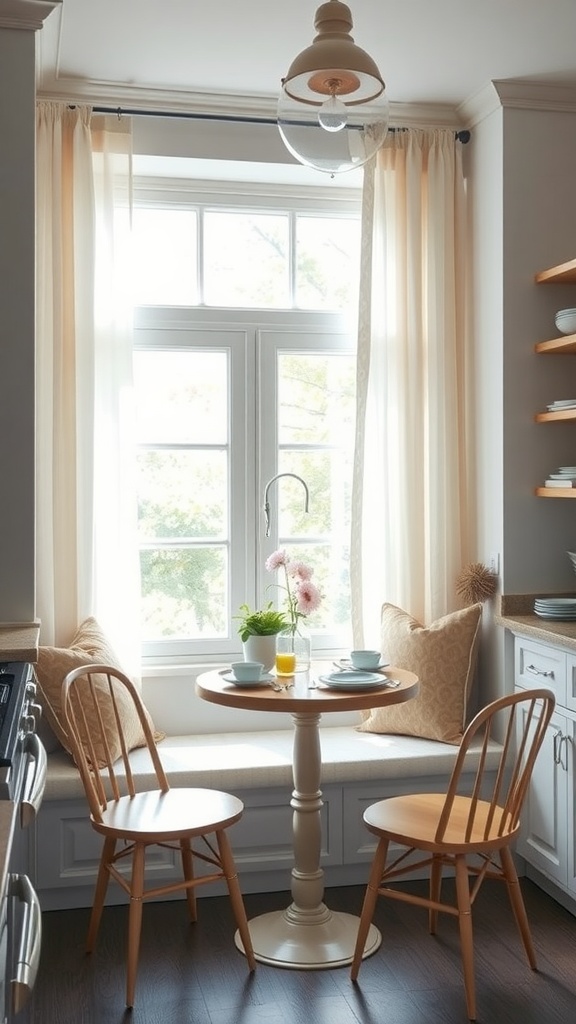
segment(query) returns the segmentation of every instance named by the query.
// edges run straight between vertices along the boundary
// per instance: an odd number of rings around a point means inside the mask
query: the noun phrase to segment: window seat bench
[[[230,833],[243,890],[247,892],[289,889],[292,860],[292,729],[268,731],[166,736],[158,745],[171,785],[225,789],[238,795],[245,803],[245,813]],[[362,815],[367,805],[385,796],[413,791],[431,791],[445,787],[459,747],[414,737],[361,733],[351,726],[321,728],[322,774],[322,865],[327,886],[364,883],[373,848],[373,839],[363,825]],[[48,777],[44,800],[31,839],[30,864],[43,909],[50,910],[91,905],[101,841],[89,826],[87,806],[79,775],[68,754],[60,749],[48,754]],[[163,877],[173,877],[180,868],[171,851],[165,851],[165,861],[154,860],[153,870]],[[124,902],[123,892],[110,885],[108,902]],[[138,776],[139,751],[135,749],[129,757]],[[500,747],[493,743],[488,757],[496,763]],[[471,771],[478,760],[474,749],[468,755]],[[142,788],[146,787],[146,776],[141,776]]]

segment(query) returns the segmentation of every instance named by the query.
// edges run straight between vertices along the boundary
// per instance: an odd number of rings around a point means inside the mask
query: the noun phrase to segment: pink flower
[[[303,562],[297,561],[292,562],[286,550],[280,549],[270,555],[265,564],[268,571],[274,571],[282,568],[284,572],[285,587],[279,586],[286,591],[289,618],[293,633],[297,628],[298,619],[315,611],[321,605],[321,595],[319,589],[310,581],[314,570]],[[290,580],[294,580],[293,591],[290,584]]]
[[[317,587],[307,580],[296,585],[296,609],[300,614],[307,615],[316,610],[320,606],[321,600],[321,596]]]
[[[298,581],[309,581],[313,574],[313,570],[303,562],[290,562],[288,566],[288,575]]]
[[[273,571],[282,566],[286,566],[289,560],[285,550],[280,549],[272,553],[266,561],[265,566],[267,571]]]

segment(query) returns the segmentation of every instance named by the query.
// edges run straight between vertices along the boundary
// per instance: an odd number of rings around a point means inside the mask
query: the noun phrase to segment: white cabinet
[[[530,788],[523,813],[521,831],[517,845],[518,852],[527,862],[560,887],[571,897],[576,898],[575,770],[576,724],[576,656],[561,648],[528,640],[518,635],[515,640],[515,689],[524,689],[542,686],[552,689],[556,697],[556,707],[534,769]]]

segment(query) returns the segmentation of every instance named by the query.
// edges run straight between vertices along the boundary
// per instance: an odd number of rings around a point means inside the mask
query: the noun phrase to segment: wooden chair
[[[185,890],[190,920],[196,921],[196,887],[225,879],[239,933],[250,970],[255,970],[255,960],[242,897],[226,829],[241,818],[243,803],[234,796],[217,790],[194,788],[170,788],[156,745],[149,716],[134,685],[123,673],[110,666],[91,665],[72,670],[64,679],[61,692],[64,723],[72,754],[80,772],[88,801],[92,826],[104,839],[87,939],[87,951],[92,952],[96,939],[109,879],[113,878],[129,895],[126,1004],[133,1007],[139,948],[143,900]],[[145,861],[147,849],[154,845],[177,849],[182,861],[183,879],[145,889]],[[147,792],[137,792],[128,754],[130,742],[125,736],[128,728],[138,730],[140,742],[145,741],[152,785]],[[194,876],[194,860],[202,861],[205,873]],[[123,862],[129,869],[122,871]]]
[[[476,1020],[472,917],[472,906],[485,877],[505,880],[512,908],[531,968],[536,970],[536,959],[526,912],[510,847],[519,830],[521,809],[526,795],[533,767],[555,705],[554,693],[544,688],[516,693],[497,700],[480,711],[466,729],[446,793],[423,793],[387,798],[372,805],[363,813],[367,829],[379,838],[365,895],[351,972],[352,980],[356,982],[369,928],[379,895],[426,907],[429,912],[429,931],[435,934],[439,910],[458,917],[468,1015],[470,1020]],[[430,869],[429,896],[420,896],[389,886],[422,866]],[[465,784],[462,770],[470,741],[479,733],[483,733],[477,771],[471,783]],[[442,901],[442,868],[450,864],[455,870],[455,902]],[[502,752],[498,769],[489,777],[486,768],[487,745],[491,738],[502,742]],[[404,849],[387,865],[389,842],[400,844]],[[419,859],[405,862],[416,850]]]

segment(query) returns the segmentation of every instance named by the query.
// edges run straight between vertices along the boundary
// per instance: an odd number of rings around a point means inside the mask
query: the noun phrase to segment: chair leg
[[[433,857],[430,876],[430,886],[429,893],[431,901],[440,902],[442,878],[442,857],[435,855]],[[431,935],[436,935],[438,916],[438,911],[431,907],[429,910],[429,931]]]
[[[86,944],[86,950],[89,954],[93,951],[98,932],[106,893],[110,877],[108,869],[108,865],[112,862],[117,841],[111,837],[106,837],[103,846],[99,866]]]
[[[475,1021],[476,1016],[474,965],[473,937],[469,881],[468,871],[465,857],[458,854],[455,858],[456,886],[461,950],[468,1016],[470,1020]]]
[[[507,847],[500,850],[501,863],[507,886],[510,901],[517,925],[520,933],[530,966],[533,970],[537,969],[536,956],[527,915],[513,858],[511,851]]]
[[[183,874],[185,881],[191,881],[194,879],[194,866],[190,838],[184,838],[180,842]],[[194,886],[191,886],[186,889],[186,896],[190,919],[193,923],[197,921],[197,908],[196,891]]]
[[[225,876],[234,915],[250,971],[254,971],[256,966],[252,942],[242,895],[239,883],[235,864],[227,834],[224,830],[217,830],[216,835],[220,857]]]
[[[136,842],[134,848],[132,862],[128,932],[126,1004],[129,1008],[134,1005],[135,987],[139,950],[143,903],[145,856],[145,846]]]
[[[364,898],[353,959],[351,967],[351,980],[356,981],[361,963],[369,928],[373,917],[378,895],[378,889],[385,867],[389,843],[389,839],[381,838],[378,843],[373,862]]]

